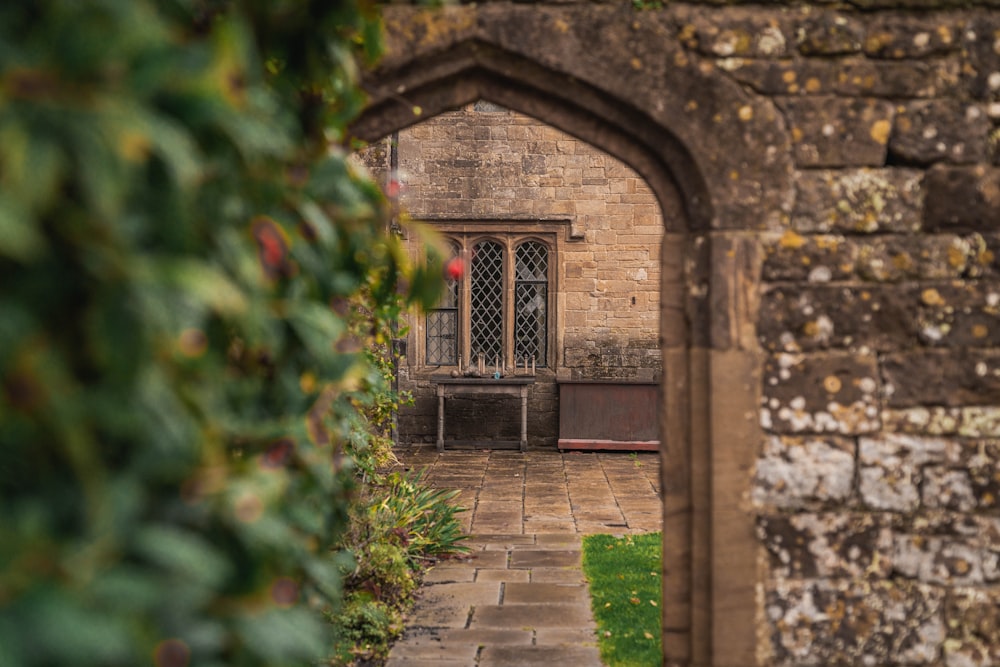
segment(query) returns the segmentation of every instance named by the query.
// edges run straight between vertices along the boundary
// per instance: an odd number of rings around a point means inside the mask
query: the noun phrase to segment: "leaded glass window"
[[[428,364],[435,365],[456,365],[458,356],[458,320],[459,288],[458,280],[452,279],[447,279],[443,296],[438,306],[427,313],[425,329],[426,335],[426,359]],[[451,243],[450,259],[460,256],[457,244]]]
[[[550,316],[550,265],[553,261],[552,243],[539,234],[490,234],[462,231],[447,235],[451,246],[451,257],[461,259],[461,264],[445,273],[453,276],[439,305],[427,312],[423,320],[424,362],[430,366],[453,366],[476,369],[480,358],[490,373],[497,363],[508,370],[527,366],[546,367],[554,362],[549,356],[550,329],[553,325]]]
[[[515,363],[519,364],[526,359],[533,359],[538,366],[546,365],[547,329],[548,267],[548,252],[545,244],[535,241],[527,241],[517,246],[515,265],[514,342],[515,348]]]
[[[487,365],[492,364],[497,359],[503,359],[503,319],[504,251],[502,246],[494,241],[486,240],[473,245],[470,282],[470,345],[471,359],[478,359],[481,354]]]

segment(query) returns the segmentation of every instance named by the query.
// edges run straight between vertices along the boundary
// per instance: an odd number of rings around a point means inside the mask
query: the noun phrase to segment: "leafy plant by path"
[[[602,661],[610,667],[628,667],[657,666],[662,664],[661,621],[662,592],[660,571],[662,559],[661,534],[657,532],[619,538],[609,535],[588,535],[583,538],[583,569],[590,586],[592,608],[598,626],[599,644]]]
[[[354,564],[342,541],[350,509],[385,441],[372,422],[396,400],[367,350],[390,343],[383,331],[410,302],[432,306],[443,288],[439,265],[411,263],[399,239],[386,233],[393,207],[336,142],[347,143],[348,125],[366,101],[358,75],[382,48],[378,5],[363,0],[278,2],[255,0],[35,0],[0,3],[0,453],[0,666],[130,667],[134,665],[258,667],[312,665],[326,659],[335,631],[323,618],[343,608],[343,572]],[[388,548],[381,550],[384,563],[398,562]]]

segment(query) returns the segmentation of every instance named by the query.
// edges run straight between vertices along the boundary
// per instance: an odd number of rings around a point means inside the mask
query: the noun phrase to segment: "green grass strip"
[[[645,665],[659,667],[662,663],[661,624],[662,593],[661,578],[661,534],[657,532],[616,538],[610,535],[588,535],[583,537],[583,569],[590,586],[592,608],[598,628],[599,646],[602,661],[610,667],[640,667]]]

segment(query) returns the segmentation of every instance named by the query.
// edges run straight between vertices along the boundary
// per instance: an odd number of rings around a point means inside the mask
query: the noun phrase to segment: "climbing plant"
[[[400,299],[432,300],[440,277],[406,265],[401,249],[385,232],[385,205],[378,188],[355,170],[338,145],[363,100],[357,84],[359,62],[380,52],[379,18],[372,2],[309,0],[16,0],[0,3],[0,550],[0,664],[11,667],[42,665],[307,665],[330,650],[329,627],[319,610],[336,610],[348,557],[331,552],[344,529],[355,478],[350,450],[365,447],[363,406],[371,404],[383,381],[350,317],[360,299],[375,316],[392,316]]]

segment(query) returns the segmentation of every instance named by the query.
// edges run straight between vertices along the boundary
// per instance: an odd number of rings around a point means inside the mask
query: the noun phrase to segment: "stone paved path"
[[[461,490],[457,503],[469,509],[460,515],[465,530],[474,536],[467,544],[474,550],[467,558],[444,560],[427,573],[402,637],[393,647],[386,667],[515,667],[570,665],[574,667],[601,667],[587,588],[581,569],[581,535],[593,533],[625,534],[661,530],[658,454],[467,451],[438,452],[430,447],[398,451],[401,462],[408,467],[426,469],[426,479],[435,487]]]

